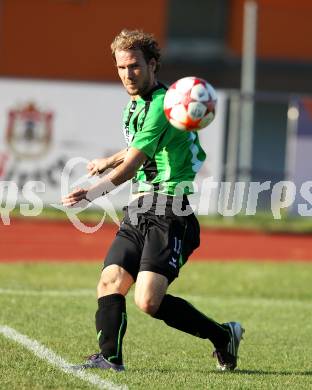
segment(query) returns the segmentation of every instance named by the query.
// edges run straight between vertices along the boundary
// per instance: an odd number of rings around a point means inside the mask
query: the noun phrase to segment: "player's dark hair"
[[[147,63],[153,58],[156,60],[156,66],[155,73],[159,72],[160,66],[160,56],[161,58],[160,49],[158,43],[155,38],[152,34],[146,33],[141,30],[131,30],[123,29],[114,39],[111,45],[112,54],[115,61],[115,54],[116,50],[141,50]]]

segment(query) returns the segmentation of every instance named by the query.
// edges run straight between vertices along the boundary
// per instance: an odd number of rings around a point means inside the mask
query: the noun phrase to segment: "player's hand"
[[[95,159],[91,161],[87,164],[88,175],[91,176],[99,175],[100,174],[104,172],[107,167],[108,169],[108,163],[106,158],[101,158],[103,159]]]
[[[88,190],[80,188],[78,188],[73,191],[63,198],[62,201],[63,206],[68,207],[74,207],[72,206],[79,207],[85,207],[91,202],[87,197]]]

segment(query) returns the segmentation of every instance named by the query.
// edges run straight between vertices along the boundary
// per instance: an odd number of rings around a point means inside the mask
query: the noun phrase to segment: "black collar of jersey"
[[[157,82],[157,84],[145,95],[140,97],[146,101],[150,101],[152,100],[152,96],[155,91],[159,89],[163,89],[167,90],[168,88],[163,84],[159,82]]]

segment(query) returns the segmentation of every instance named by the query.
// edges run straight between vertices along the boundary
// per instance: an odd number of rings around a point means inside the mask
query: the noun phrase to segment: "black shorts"
[[[155,201],[150,210],[138,215],[134,224],[133,219],[129,213],[129,207],[124,207],[124,217],[121,223],[120,227],[104,261],[104,268],[110,265],[115,264],[120,266],[130,273],[135,281],[139,271],[151,271],[166,276],[170,284],[178,275],[179,270],[191,254],[200,244],[199,233],[199,224],[193,212],[186,216],[176,216],[171,209],[172,197],[168,196],[164,215],[155,215]],[[188,202],[185,196],[183,208]]]

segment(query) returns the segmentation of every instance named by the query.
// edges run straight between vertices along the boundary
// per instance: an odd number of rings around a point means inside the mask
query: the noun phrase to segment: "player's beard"
[[[131,96],[143,96],[147,94],[153,86],[154,84],[151,79],[150,77],[147,77],[141,87],[139,87],[130,91],[127,89],[128,94]]]

